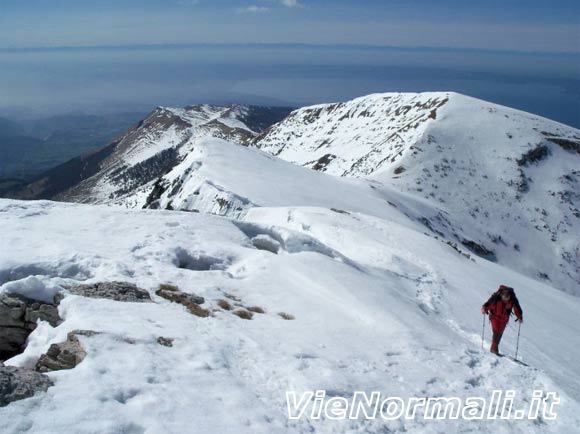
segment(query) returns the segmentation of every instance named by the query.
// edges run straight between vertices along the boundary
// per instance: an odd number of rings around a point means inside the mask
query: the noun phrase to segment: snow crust
[[[8,282],[1,286],[0,287],[0,293],[17,294],[33,300],[38,300],[47,303],[54,303],[54,297],[62,290],[59,286],[46,281],[45,279],[34,276],[29,276],[27,277],[16,281]]]

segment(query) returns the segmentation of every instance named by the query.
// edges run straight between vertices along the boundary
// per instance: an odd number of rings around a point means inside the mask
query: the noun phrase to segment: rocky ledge
[[[5,366],[0,361],[0,407],[6,406],[12,402],[31,397],[38,392],[45,392],[53,383],[49,377],[43,374],[29,370],[11,366]]]
[[[98,298],[124,302],[152,302],[149,292],[131,283],[113,281],[115,282],[101,282],[93,284],[82,284],[71,286],[67,288],[70,293],[90,298]]]
[[[42,320],[46,321],[55,327],[62,321],[58,314],[57,300],[52,304],[30,299],[17,294],[3,293],[0,296],[0,361],[6,360],[22,352],[29,334],[37,327],[37,320]]]

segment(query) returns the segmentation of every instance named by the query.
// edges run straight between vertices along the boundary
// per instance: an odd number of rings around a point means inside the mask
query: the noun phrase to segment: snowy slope
[[[207,136],[225,137],[233,142],[243,142],[252,136],[252,132],[239,121],[235,122],[235,118],[232,114],[232,108],[227,107],[201,105],[183,109],[159,108],[151,115],[133,132],[122,139],[111,154],[101,165],[99,173],[77,185],[57,198],[82,202],[102,202],[106,200],[117,200],[131,194],[136,190],[159,178],[187,155],[187,150],[183,150],[183,145]]]
[[[372,182],[332,177],[297,166],[260,151],[241,146],[216,138],[205,138],[189,142],[183,146],[188,149],[186,158],[151,186],[147,185],[142,191],[138,190],[118,201],[104,201],[125,206],[182,210],[214,214],[238,218],[246,214],[250,208],[269,206],[322,206],[339,210],[351,210],[413,223],[404,213],[393,206],[394,202],[404,203],[408,207],[420,210],[430,216],[435,216],[438,211],[425,201]],[[148,194],[152,189],[155,194]]]
[[[229,433],[344,433],[425,432],[570,433],[580,424],[580,349],[578,345],[580,300],[494,263],[478,258],[473,262],[443,242],[390,218],[333,211],[324,207],[251,208],[239,221],[216,216],[157,210],[124,210],[99,206],[0,200],[1,225],[0,247],[0,291],[17,287],[27,276],[36,275],[51,292],[55,285],[114,280],[130,281],[150,291],[155,303],[125,303],[66,295],[59,308],[63,323],[54,329],[44,322],[32,333],[25,352],[6,363],[21,366],[31,365],[53,342],[61,342],[72,329],[91,329],[103,333],[81,339],[89,355],[76,369],[49,374],[56,384],[45,393],[0,408],[0,431],[4,433]],[[535,389],[557,392],[562,398],[557,421],[428,421],[422,420],[376,421],[288,420],[284,393],[324,388],[336,396],[351,396],[356,390],[379,391],[392,396],[488,396],[493,389],[507,387],[526,397]],[[482,352],[479,338],[481,319],[477,309],[499,282],[515,286],[526,315],[519,352],[531,368]],[[205,297],[208,305],[217,310],[213,316],[199,319],[180,307],[152,294],[160,283],[170,283]],[[248,322],[216,307],[225,292],[237,296],[245,306],[258,305],[266,310]],[[206,257],[207,267],[180,267],[179,256]],[[509,327],[502,348],[513,353],[515,332]],[[158,344],[158,336],[175,338],[172,349]],[[276,314],[283,311],[296,318],[287,322]],[[278,245],[278,254],[263,248]]]
[[[431,231],[479,254],[507,265],[573,294],[580,294],[580,193],[580,131],[540,117],[453,93],[422,93],[418,94],[375,94],[344,103],[321,105],[299,109],[255,139],[253,145],[282,159],[333,175],[363,177],[393,186],[399,190],[427,200],[441,211],[436,219],[421,219]]]
[[[450,93],[432,93],[417,94],[411,93],[374,94],[346,102],[305,107],[292,112],[284,121],[274,125],[254,140],[253,145],[267,152],[294,163],[331,174],[342,176],[366,176],[392,165],[404,155],[414,151],[413,145],[423,136],[426,128],[432,121],[437,119],[438,111],[449,102]]]

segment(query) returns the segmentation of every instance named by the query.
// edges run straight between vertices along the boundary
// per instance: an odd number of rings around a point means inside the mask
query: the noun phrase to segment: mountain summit
[[[580,247],[574,234],[580,234],[580,131],[538,116],[454,93],[414,93],[374,94],[343,103],[318,105],[297,110],[253,140],[252,145],[285,160],[333,175],[364,178],[392,186],[401,191],[425,200],[438,210],[435,217],[422,219],[430,231],[464,246],[479,255],[511,265],[527,274],[553,283],[575,293],[580,283]]]

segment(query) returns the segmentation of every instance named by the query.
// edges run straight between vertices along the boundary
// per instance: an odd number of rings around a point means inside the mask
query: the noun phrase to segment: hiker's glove
[[[516,318],[515,322],[520,322],[518,323],[523,324],[523,318]]]

